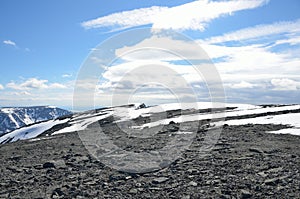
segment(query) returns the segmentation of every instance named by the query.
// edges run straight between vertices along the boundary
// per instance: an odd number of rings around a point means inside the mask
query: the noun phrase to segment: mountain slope
[[[161,128],[172,123],[177,124],[184,124],[190,122],[201,121],[212,127],[217,127],[225,124],[234,125],[241,125],[250,123],[257,124],[280,124],[284,126],[278,131],[274,131],[274,133],[286,133],[300,135],[300,105],[267,105],[257,106],[246,104],[227,104],[224,106],[221,104],[212,106],[212,103],[199,103],[195,104],[168,104],[157,106],[140,108],[141,106],[135,105],[131,105],[93,110],[75,114],[68,117],[64,117],[21,128],[0,137],[0,143],[5,143],[34,138],[38,136],[49,135],[55,135],[63,133],[76,132],[85,130],[91,125],[101,125],[109,123],[116,123],[122,130],[128,134],[136,134],[140,135],[147,134],[149,129]],[[178,129],[179,133],[187,131],[188,127],[184,130]]]
[[[66,115],[71,114],[69,111],[54,107],[50,106],[35,106],[33,107],[18,107],[4,108],[0,108],[0,135],[6,133],[24,126],[38,122],[54,119],[58,117]]]
[[[265,133],[282,129],[298,128],[280,124],[253,124],[237,125],[239,120],[257,120],[262,123],[269,122],[295,123],[290,119],[297,120],[295,114],[299,113],[299,106],[271,106],[227,105],[225,110],[218,109],[214,112],[228,112],[227,125],[223,125],[223,130],[215,146],[203,157],[204,140],[208,132],[206,128],[200,128],[188,149],[182,151],[182,155],[168,165],[162,164],[162,169],[157,169],[144,173],[134,173],[121,171],[108,164],[96,154],[91,153],[79,134],[89,133],[93,130],[99,130],[100,126],[111,139],[118,148],[137,154],[155,154],[161,156],[157,152],[165,141],[169,141],[166,146],[170,146],[178,131],[176,122],[183,122],[178,119],[186,115],[188,120],[196,119],[194,115],[199,115],[204,124],[209,113],[208,105],[202,104],[200,109],[181,108],[173,105],[160,106],[166,110],[166,116],[173,120],[151,138],[140,139],[122,132],[130,122],[135,122],[131,126],[136,128],[148,123],[152,125],[157,121],[162,124],[167,123],[166,118],[161,118],[162,110],[158,107],[151,107],[143,109],[137,109],[133,106],[111,108],[85,112],[53,120],[53,123],[62,122],[53,126],[51,121],[39,123],[27,127],[28,136],[44,126],[50,129],[41,134],[37,138],[0,145],[0,179],[0,198],[146,198],[268,198],[300,198],[300,136],[285,134]],[[119,161],[113,161],[117,165],[124,165],[126,158],[123,154],[106,154],[119,157]],[[209,129],[220,123],[210,124]],[[49,135],[61,131],[53,137]],[[147,158],[145,164],[152,162]],[[186,122],[192,127],[192,122]],[[77,129],[81,131],[70,132]],[[162,160],[169,157],[163,156]],[[183,138],[189,134],[183,134]],[[98,150],[101,156],[102,150]]]

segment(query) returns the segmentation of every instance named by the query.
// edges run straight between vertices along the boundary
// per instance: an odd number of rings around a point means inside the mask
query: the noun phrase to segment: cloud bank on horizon
[[[268,22],[261,23],[248,18],[242,18],[231,21],[235,16],[246,12],[254,18],[261,8],[271,6],[272,0],[245,0],[223,1],[199,0],[173,6],[159,6],[155,5],[133,9],[129,9],[119,12],[115,12],[89,20],[83,19],[80,25],[88,32],[94,30],[111,33],[118,32],[124,30],[146,26],[151,28],[153,32],[160,30],[174,30],[191,37],[201,46],[211,59],[218,70],[222,79],[228,101],[233,102],[260,103],[299,103],[300,95],[300,57],[299,53],[300,47],[300,14],[290,19],[277,17],[288,13],[275,13],[271,15],[278,15]],[[0,82],[1,93],[6,93],[0,99],[5,105],[15,100],[15,96],[21,96],[24,103],[29,101],[33,104],[37,97],[40,102],[54,103],[56,105],[60,105],[55,96],[63,96],[64,105],[72,103],[72,88],[75,82],[71,74],[61,74],[62,80],[55,82],[35,77],[14,79],[6,83]],[[121,57],[122,62],[109,67],[103,75],[104,80],[97,87],[98,92],[96,97],[102,106],[109,105],[110,102],[104,100],[118,85],[117,83],[125,73],[138,66],[143,62],[155,62],[172,67],[197,89],[202,87],[203,83],[194,73],[191,66],[183,64],[178,58],[162,54],[158,55],[150,52],[151,58],[147,59],[149,52],[147,54],[135,53]],[[177,48],[190,51],[190,59],[197,59],[192,52],[193,46],[188,42],[177,40],[169,35],[159,37],[151,36],[129,46],[125,46],[115,49],[115,54],[120,57],[125,52],[133,49],[146,47],[154,43],[170,44],[167,48]],[[150,97],[150,101],[161,97],[165,101],[169,100],[168,94],[162,95],[159,88],[154,92],[152,88],[152,95],[140,93],[139,99]],[[216,30],[210,29],[217,20],[222,20],[225,28]],[[16,46],[15,42],[7,39],[2,42],[7,45]],[[199,96],[199,99],[205,99],[207,96]],[[129,84],[121,86],[127,89]],[[242,25],[238,26],[233,22],[237,22]],[[300,7],[300,3],[294,6]]]

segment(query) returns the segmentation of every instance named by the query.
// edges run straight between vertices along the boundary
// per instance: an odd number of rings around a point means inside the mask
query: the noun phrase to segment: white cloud
[[[12,81],[5,86],[8,88],[10,88],[16,90],[28,90],[37,89],[58,88],[65,88],[67,87],[61,84],[57,83],[48,84],[48,80],[44,80],[35,78],[30,78],[20,83],[15,83],[17,82]]]
[[[299,81],[295,81],[291,79],[288,79],[285,78],[281,79],[273,79],[272,78],[271,83],[274,87],[273,91],[274,90],[296,90],[300,89],[300,83]]]
[[[59,83],[51,83],[53,84],[49,84],[47,87],[47,88],[56,89],[56,88],[61,89],[68,88],[64,85]]]
[[[235,12],[248,9],[252,9],[263,5],[268,1],[260,0],[247,0],[225,1],[214,1],[203,0],[199,1],[196,1],[171,8],[164,11],[155,16],[152,27],[155,29],[163,29],[186,30],[190,29],[193,30],[204,30],[207,25],[207,23],[215,19],[226,15],[230,15]]]
[[[256,87],[254,86],[256,85],[245,81],[242,81],[239,83],[227,85],[231,88],[236,89],[243,89]]]
[[[151,77],[153,82],[160,82],[164,79],[168,78],[168,75],[173,72],[185,77],[184,78],[188,81],[191,82],[196,79],[200,80],[199,79],[199,75],[197,75],[197,71],[191,66],[174,65],[167,62],[160,61],[154,60],[147,60],[143,61],[140,60],[133,61],[113,66],[108,69],[103,75],[104,78],[110,82],[103,82],[100,86],[100,88],[107,88],[116,87],[119,82],[124,80],[124,76],[126,76],[133,80],[136,80],[136,82],[140,82],[139,80],[146,76],[148,76],[147,71],[139,71],[140,68],[144,67],[148,70],[149,74],[155,73],[155,76]],[[157,68],[159,67],[162,69],[159,71],[152,71],[151,73],[151,68]]]
[[[215,64],[223,80],[224,81],[231,84],[236,84],[234,82],[242,81],[259,82],[269,81],[275,78],[299,78],[300,70],[299,66],[300,62],[300,57],[292,50],[288,52],[282,52],[280,51],[274,52],[269,48],[268,48],[263,45],[248,45],[236,47],[215,45],[203,45],[203,47],[207,52],[209,56],[215,60]],[[294,51],[298,51],[296,48]]]
[[[236,72],[251,72],[258,73],[262,72],[267,73],[265,72],[270,72],[274,69],[278,72],[283,68],[283,64],[285,64],[291,60],[287,54],[282,53],[278,53],[272,52],[263,46],[255,45],[248,46],[238,47],[232,50],[231,47],[224,48],[229,52],[233,53],[226,57],[225,61],[216,64],[219,70],[227,73]]]
[[[200,0],[169,8],[154,6],[153,7],[136,9],[112,14],[95,19],[83,22],[82,26],[86,28],[97,28],[101,27],[118,28],[122,29],[144,25],[152,25],[153,29],[157,29],[192,30],[204,30],[207,23],[214,19],[218,18],[225,15],[230,15],[234,12],[248,9],[252,9],[263,5],[269,1],[265,0],[246,0],[224,1],[218,1]]]
[[[10,40],[4,40],[3,43],[7,45],[11,45],[16,47],[16,43]]]
[[[108,68],[103,75],[104,80],[97,86],[101,91],[102,93],[107,94],[113,93],[124,94],[119,99],[126,99],[127,93],[132,94],[132,91],[142,88],[146,89],[148,91],[148,95],[153,95],[157,94],[159,89],[153,87],[153,85],[161,85],[177,95],[181,98],[190,99],[197,94],[192,90],[196,88],[202,91],[198,94],[207,94],[206,86],[210,86],[211,91],[215,90],[211,87],[215,85],[215,74],[210,74],[204,77],[201,73],[204,68],[200,68],[201,72],[197,71],[193,65],[178,65],[166,62],[154,60],[138,60],[115,65]],[[204,65],[206,73],[208,69]],[[163,93],[160,95],[164,95],[167,93]],[[168,99],[173,100],[173,97]],[[208,68],[212,66],[209,64]]]
[[[7,88],[11,88],[17,90],[27,90],[34,89],[47,88],[46,82],[47,84],[48,80],[40,80],[35,78],[31,78],[19,84],[14,82],[13,81],[7,84]]]
[[[299,53],[297,48],[277,48],[277,45],[281,44],[298,45],[300,44],[299,36],[300,32],[300,20],[295,21],[279,22],[251,27],[224,34],[220,36],[209,38],[205,40],[199,40],[200,45],[208,54],[211,58],[216,60],[215,64],[224,78],[224,74],[230,74],[235,75],[235,81],[242,76],[255,77],[260,80],[264,80],[263,76],[269,78],[276,75],[280,78],[283,78],[300,73],[299,65],[300,61]],[[247,41],[240,43],[240,46],[230,46],[230,44],[221,44],[227,41]],[[247,44],[252,39],[256,44]]]
[[[13,94],[17,95],[18,96],[28,96],[32,95],[28,92],[26,91],[22,91],[20,92],[14,92]]]
[[[294,36],[296,37],[292,37],[287,39],[279,40],[275,42],[275,45],[286,44],[295,45],[299,45],[300,43],[300,36]],[[300,30],[299,31],[300,33]]]
[[[64,78],[68,78],[72,77],[72,74],[63,74],[62,77]]]
[[[204,52],[201,57],[202,48],[195,42],[182,40],[176,40],[169,37],[165,37],[151,36],[153,37],[147,38],[135,45],[131,46],[126,46],[115,51],[117,57],[121,57],[122,59],[135,61],[138,60],[156,60],[160,61],[165,60],[181,60],[185,58],[188,59],[197,59],[197,60],[201,59],[208,58]],[[185,56],[184,58],[181,56]]]
[[[212,44],[207,44],[206,42],[200,41],[198,43],[181,40],[176,40],[169,37],[162,37],[152,36],[132,46],[126,46],[116,50],[116,56],[124,60],[131,61],[135,61],[139,60],[144,61],[159,61],[190,60],[207,60],[212,59],[215,61],[215,65],[221,74],[239,73],[254,74],[262,73],[277,74],[292,74],[300,71],[299,67],[298,67],[300,60],[293,51],[287,52],[274,52],[267,46],[263,44],[256,44],[240,46],[228,46]],[[188,67],[184,67],[186,71]],[[236,78],[239,78],[238,74]]]
[[[84,22],[82,24],[83,27],[88,28],[111,27],[115,26],[123,28],[138,26],[152,23],[153,19],[153,17],[165,10],[169,8],[165,7],[162,7],[154,6],[153,7],[137,9],[129,11],[125,11],[108,15],[106,16]]]
[[[255,39],[272,35],[275,35],[283,33],[291,33],[300,32],[300,19],[294,21],[277,22],[272,24],[257,25],[257,26],[247,28],[227,33],[223,35],[209,38],[210,39],[204,40],[208,43],[219,43],[231,41],[240,41],[244,40]]]
[[[0,90],[3,90],[4,88],[4,86],[0,84]]]
[[[260,86],[266,87],[266,82],[274,78],[288,78],[290,77],[297,78],[296,74],[300,74],[300,68],[298,67],[300,63],[300,59],[297,53],[292,50],[286,51],[279,51],[273,52],[271,48],[264,44],[257,44],[238,46],[230,46],[211,44],[201,41],[198,42],[199,46],[192,42],[180,40],[176,40],[170,37],[160,37],[152,36],[132,46],[126,46],[115,51],[117,56],[124,60],[132,62],[121,64],[116,67],[111,68],[105,73],[104,77],[112,81],[101,86],[106,87],[112,87],[124,73],[126,68],[145,64],[159,64],[162,60],[164,65],[166,61],[182,60],[184,57],[172,56],[172,51],[180,55],[187,55],[187,60],[196,59],[208,59],[204,52],[201,58],[197,52],[202,48],[215,63],[214,63],[226,85],[235,89],[242,88],[252,88],[257,85],[248,82],[260,82]],[[169,67],[174,69],[191,83],[203,82],[191,67],[187,65],[174,65]]]
[[[198,43],[214,62],[221,76],[225,86],[230,89],[228,94],[229,98],[239,100],[255,100],[260,97],[260,100],[268,99],[270,101],[277,99],[282,99],[282,96],[276,96],[272,90],[286,90],[291,91],[300,89],[299,83],[300,75],[300,70],[299,66],[300,62],[299,51],[300,20],[285,22],[279,22],[251,27],[204,40],[199,40]],[[169,35],[169,37],[164,37],[160,34],[156,34],[159,36],[153,36],[142,41],[132,46],[126,46],[115,51],[117,56],[126,63],[115,65],[107,69],[103,77],[107,80],[96,87],[101,89],[100,98],[106,95],[108,90],[117,88],[130,89],[130,84],[127,82],[119,86],[118,83],[126,72],[143,65],[160,64],[171,68],[175,71],[189,83],[194,85],[198,83],[205,87],[204,80],[198,76],[190,65],[179,65],[183,62],[175,62],[183,58],[167,53],[161,53],[165,50],[170,52],[174,51],[180,54],[188,55],[187,59],[199,59],[194,43],[180,40],[176,40]],[[230,43],[222,43],[228,41],[243,41],[237,46]],[[276,47],[281,44],[295,45],[291,48],[284,46]],[[258,89],[255,93],[246,89]],[[157,81],[162,78],[158,76]],[[181,29],[177,26],[176,29]],[[155,24],[153,21],[153,28]],[[171,24],[169,28],[174,25]],[[181,28],[185,28],[180,25]],[[132,87],[141,85],[135,85]]]

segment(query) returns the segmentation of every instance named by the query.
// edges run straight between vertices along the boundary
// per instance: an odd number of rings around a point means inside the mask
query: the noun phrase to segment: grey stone
[[[43,167],[44,169],[49,168],[55,168],[55,166],[53,162],[47,162],[43,164]]]
[[[250,148],[249,151],[252,152],[263,154],[264,153],[261,149],[257,148]]]
[[[154,179],[153,179],[152,183],[153,181],[153,183],[158,184],[166,182],[169,178],[163,177],[159,177]]]
[[[252,197],[252,194],[247,190],[242,189],[241,192],[241,198],[243,199],[247,199]]]
[[[138,190],[134,188],[132,189],[130,189],[129,192],[131,194],[137,194],[138,192]]]
[[[54,164],[55,168],[66,168],[67,167],[64,160],[60,159],[61,160],[56,160],[51,162]]]
[[[268,179],[264,181],[264,184],[272,186],[275,186],[279,183],[280,179],[278,178],[270,178],[272,179]]]
[[[196,182],[192,181],[187,184],[190,186],[194,186],[195,188],[198,184]]]

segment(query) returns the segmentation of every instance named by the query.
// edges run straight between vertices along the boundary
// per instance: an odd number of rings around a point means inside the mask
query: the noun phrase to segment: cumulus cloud
[[[18,84],[18,83],[13,82],[13,81],[7,84],[7,88],[9,88],[17,90],[25,90],[36,89],[45,88],[47,87],[46,82],[47,84],[48,80],[40,80],[35,78],[31,78],[23,82]]]
[[[20,83],[15,83],[17,82],[12,81],[5,86],[8,88],[10,88],[16,90],[26,90],[39,89],[56,88],[65,88],[67,87],[61,84],[57,83],[48,84],[48,80],[39,79],[35,78],[30,78]]]
[[[236,89],[244,89],[251,88],[255,87],[255,84],[250,83],[246,81],[242,81],[239,83],[227,85],[231,88]]]
[[[144,25],[152,25],[153,29],[163,29],[186,30],[204,30],[208,22],[219,17],[232,14],[237,11],[256,8],[265,4],[269,1],[265,0],[246,0],[224,1],[216,1],[203,0],[199,1],[196,1],[173,7],[161,7],[155,6],[147,8],[143,8],[115,13],[95,19],[83,22],[81,25],[86,28],[98,28],[103,27],[114,28],[118,28],[122,29]]]
[[[0,84],[0,90],[3,90],[4,88],[4,86]]]
[[[15,46],[16,48],[16,43],[10,40],[4,40],[3,43],[7,45]]]
[[[300,82],[298,81],[297,81],[290,79],[283,78],[281,79],[273,79],[272,78],[271,83],[274,87],[273,91],[274,90],[295,90],[293,91],[300,89]]]

